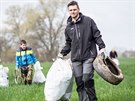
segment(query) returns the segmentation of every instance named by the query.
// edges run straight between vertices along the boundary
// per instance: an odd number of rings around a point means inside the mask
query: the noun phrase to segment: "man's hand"
[[[99,54],[101,54],[105,60],[107,57],[107,53],[105,48],[103,48],[99,50]]]
[[[60,52],[57,57],[58,58],[59,58],[63,59],[64,57]]]

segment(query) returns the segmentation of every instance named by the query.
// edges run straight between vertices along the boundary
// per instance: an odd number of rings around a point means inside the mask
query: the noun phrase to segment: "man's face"
[[[20,46],[23,50],[25,50],[27,46],[27,45],[22,43]]]
[[[77,18],[79,14],[80,11],[78,7],[76,6],[78,5],[72,5],[68,7],[68,9],[69,13],[72,18]]]

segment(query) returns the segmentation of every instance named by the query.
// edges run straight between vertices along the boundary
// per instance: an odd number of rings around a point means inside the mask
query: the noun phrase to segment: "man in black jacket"
[[[116,58],[118,58],[117,51],[116,53],[115,49],[113,49],[111,50],[109,55],[111,59]]]
[[[78,3],[76,1],[72,1],[67,5],[70,16],[67,21],[67,26],[65,30],[65,34],[66,40],[65,46],[58,55],[58,57],[63,58],[63,56],[66,56],[71,50],[71,58],[74,76],[75,76],[75,80],[77,85],[77,90],[79,98],[79,101],[87,101],[87,94],[90,101],[97,101],[96,92],[95,94],[94,79],[93,80],[94,73],[93,62],[97,55],[96,43],[99,47],[99,53],[105,53],[105,45],[101,37],[102,37],[94,21],[94,20],[87,16],[83,15],[80,11]]]

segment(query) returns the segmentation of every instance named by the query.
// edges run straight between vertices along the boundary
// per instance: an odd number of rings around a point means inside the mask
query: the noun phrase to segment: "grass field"
[[[118,85],[112,85],[103,80],[103,79],[96,74],[96,71],[94,76],[95,80],[96,94],[97,92],[98,101],[135,101],[135,58],[127,58],[125,59],[120,59],[120,67],[124,75],[124,80]],[[0,101],[44,101],[44,84],[33,84],[29,86],[30,85],[16,85],[14,82],[14,70],[15,64],[6,64],[3,66],[8,66],[9,68],[9,87],[5,88],[0,88]],[[72,92],[71,101],[78,101],[78,97],[76,91],[76,85],[74,84],[73,90]],[[44,67],[43,72],[46,75],[50,67],[51,67],[51,63],[42,63],[42,67]]]

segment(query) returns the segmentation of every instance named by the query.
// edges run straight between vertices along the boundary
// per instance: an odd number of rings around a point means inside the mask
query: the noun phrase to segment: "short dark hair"
[[[78,7],[79,10],[79,7],[78,2],[74,1],[72,1],[68,3],[67,7],[75,5]]]
[[[20,42],[21,46],[22,44],[26,44],[28,43],[24,40],[21,40]]]

